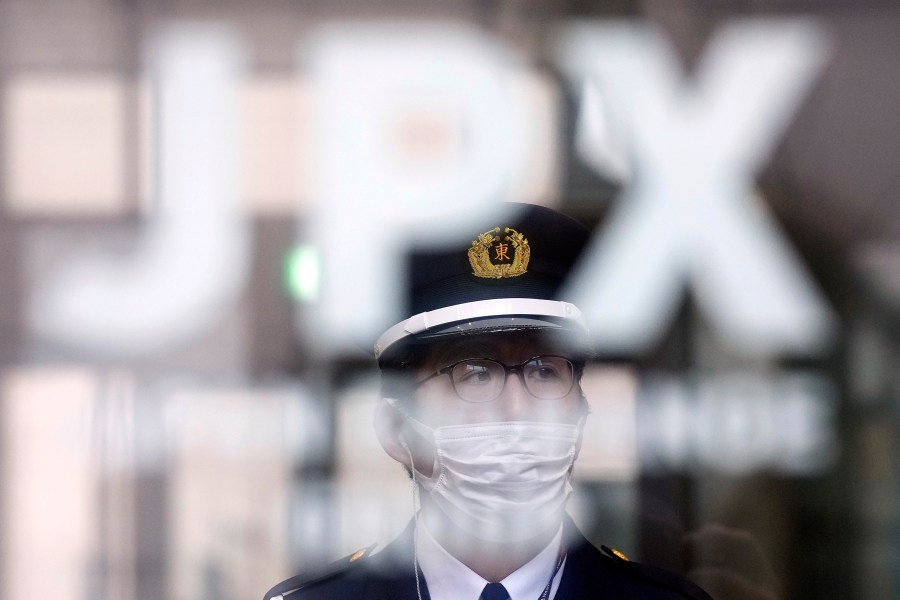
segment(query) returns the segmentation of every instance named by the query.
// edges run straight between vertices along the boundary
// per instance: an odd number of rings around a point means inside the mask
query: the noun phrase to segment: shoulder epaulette
[[[631,562],[629,558],[625,554],[620,551],[616,549],[601,545],[601,551],[609,557],[619,561],[626,562]]]
[[[692,598],[696,600],[712,600],[710,596],[701,588],[689,580],[680,575],[655,567],[631,561],[626,555],[615,549],[605,546],[601,546],[602,552],[615,563],[626,569],[633,575],[679,593],[688,598]]]
[[[294,593],[322,582],[329,580],[355,566],[362,563],[364,558],[368,557],[378,544],[374,544],[370,546],[356,551],[330,564],[313,574],[300,574],[284,581],[271,588],[265,595],[263,600],[284,600]]]

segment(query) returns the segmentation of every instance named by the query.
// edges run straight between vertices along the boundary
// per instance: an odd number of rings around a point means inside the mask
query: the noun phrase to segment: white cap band
[[[476,319],[507,316],[523,316],[546,317],[568,321],[581,327],[587,333],[587,326],[580,310],[573,304],[561,301],[526,298],[505,298],[476,301],[455,305],[417,314],[393,326],[378,338],[374,347],[376,360],[390,347],[403,338],[420,333],[439,326]]]

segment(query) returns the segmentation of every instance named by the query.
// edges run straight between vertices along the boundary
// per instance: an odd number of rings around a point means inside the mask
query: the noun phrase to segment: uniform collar
[[[428,591],[432,600],[477,600],[488,582],[446,551],[434,538],[428,530],[424,519],[420,519],[414,535],[419,566],[426,579]],[[511,600],[534,600],[540,596],[556,566],[562,537],[562,525],[551,542],[531,560],[501,581],[510,595]],[[563,569],[561,568],[554,579],[553,592],[560,581]]]

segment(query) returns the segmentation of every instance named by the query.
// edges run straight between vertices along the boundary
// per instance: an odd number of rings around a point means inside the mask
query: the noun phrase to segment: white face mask
[[[455,526],[475,537],[489,541],[518,542],[547,530],[561,522],[565,506],[572,489],[571,483],[572,467],[583,420],[576,424],[529,422],[502,422],[438,427],[434,429],[404,414],[408,422],[420,435],[433,440],[435,451],[434,469],[430,478],[414,470],[414,478],[430,496],[435,504]]]

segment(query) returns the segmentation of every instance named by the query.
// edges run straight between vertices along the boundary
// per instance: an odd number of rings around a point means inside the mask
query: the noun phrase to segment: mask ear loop
[[[585,402],[585,407],[576,425],[579,431],[576,445],[573,449],[572,456],[569,465],[568,473],[570,485],[571,485],[571,480],[574,476],[574,465],[577,458],[577,449],[583,437],[583,429],[587,419],[591,412],[589,408]],[[582,393],[583,400],[585,397]]]
[[[412,477],[414,516],[413,562],[418,600],[422,600],[417,553],[419,520],[419,512],[421,505],[419,494],[419,487],[416,480],[415,467],[410,449],[405,439],[400,441],[402,446],[406,451],[410,459],[410,470]]]

